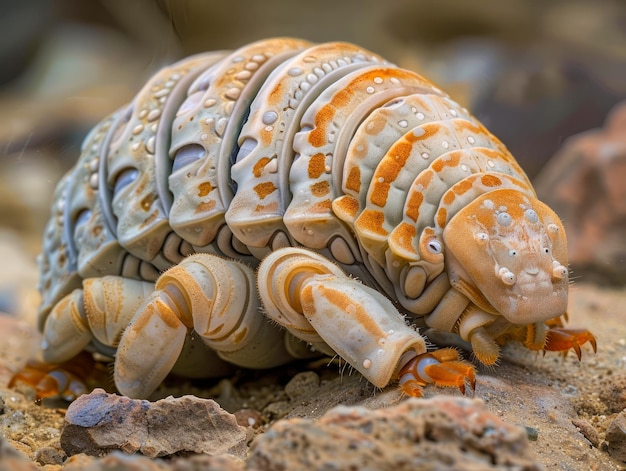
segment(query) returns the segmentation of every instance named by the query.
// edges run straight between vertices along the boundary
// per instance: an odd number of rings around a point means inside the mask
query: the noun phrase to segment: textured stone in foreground
[[[463,398],[438,397],[431,399],[409,399],[394,407],[376,410],[370,410],[360,407],[335,407],[317,421],[294,419],[279,422],[253,442],[246,469],[260,470],[301,469],[392,469],[396,471],[407,469],[468,470],[506,469],[525,470],[537,470],[542,469],[531,452],[525,431],[521,428],[507,424],[484,408],[482,401]]]
[[[608,427],[605,438],[608,453],[614,458],[623,462],[626,462],[626,408],[616,416]]]
[[[65,425],[61,437],[61,446],[68,456],[79,453],[100,456],[117,449],[130,453],[139,452],[149,457],[165,456],[180,452],[204,453],[211,455],[228,453],[244,458],[246,450],[246,429],[238,425],[234,416],[224,410],[213,400],[187,396],[176,398],[171,397],[151,403],[145,400],[134,400],[127,397],[107,393],[101,389],[96,389],[90,394],[81,396],[69,406],[65,418]]]

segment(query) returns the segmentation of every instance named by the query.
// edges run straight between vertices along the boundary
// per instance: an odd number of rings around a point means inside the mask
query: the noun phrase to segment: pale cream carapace
[[[379,388],[398,378],[407,394],[418,395],[426,383],[461,387],[474,381],[474,368],[449,348],[428,353],[425,340],[413,324],[420,323],[431,340],[463,346],[485,364],[496,363],[501,343],[517,339],[533,350],[569,351],[595,339],[588,332],[563,329],[560,319],[566,314],[568,278],[565,232],[556,214],[538,200],[526,175],[503,145],[463,108],[422,76],[393,66],[372,53],[347,43],[312,44],[297,39],[279,38],[252,43],[236,51],[197,55],[164,69],[153,77],[130,105],[103,121],[86,138],[79,161],[58,186],[41,259],[43,301],[40,314],[45,360],[63,362],[87,347],[115,358],[115,382],[120,392],[134,397],[147,397],[171,371],[195,377],[226,375],[231,364],[262,369],[317,354],[339,355]]]

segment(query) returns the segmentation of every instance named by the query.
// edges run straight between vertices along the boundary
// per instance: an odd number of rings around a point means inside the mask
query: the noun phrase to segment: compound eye
[[[441,253],[442,251],[442,246],[440,241],[436,239],[432,239],[434,240],[430,240],[427,244],[427,250],[431,253],[436,255]]]

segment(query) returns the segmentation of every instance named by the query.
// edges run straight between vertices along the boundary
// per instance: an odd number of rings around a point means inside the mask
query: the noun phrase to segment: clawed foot
[[[401,389],[408,396],[422,397],[422,387],[430,383],[443,387],[457,387],[464,395],[466,382],[469,382],[471,388],[475,391],[475,371],[474,366],[461,360],[457,351],[451,348],[446,348],[416,356],[408,361],[400,370],[398,376]]]
[[[62,364],[53,364],[36,361],[30,361],[12,377],[8,385],[9,389],[19,384],[25,384],[32,387],[35,391],[35,399],[37,403],[43,399],[61,397],[71,402],[82,394],[87,393],[90,388],[87,384],[88,380],[93,379],[98,385],[105,373],[100,365],[96,365],[90,353],[82,352],[80,355]],[[93,378],[86,377],[91,375]]]
[[[574,350],[580,362],[582,354],[580,347],[588,342],[596,354],[597,348],[596,339],[592,333],[585,329],[550,328],[547,333],[546,341],[543,347],[544,353],[547,351],[553,351],[562,352],[564,357],[570,349]]]

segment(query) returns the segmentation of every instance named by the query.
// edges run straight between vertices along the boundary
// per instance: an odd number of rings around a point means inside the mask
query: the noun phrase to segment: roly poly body
[[[484,364],[495,364],[501,344],[514,339],[535,350],[566,351],[596,340],[589,332],[564,329],[560,320],[566,313],[568,280],[566,242],[562,222],[537,198],[529,180],[506,148],[463,108],[422,76],[393,66],[374,54],[347,43],[312,44],[297,39],[279,38],[252,43],[236,51],[196,55],[159,71],[130,104],[104,120],[86,137],[78,163],[58,185],[43,244],[40,317],[45,361],[62,363],[87,347],[115,358],[115,383],[121,393],[141,398],[150,394],[170,371],[191,376],[225,375],[231,364],[255,368],[272,367],[319,352],[340,356],[379,388],[398,378],[407,394],[418,395],[426,383],[459,387],[474,382],[474,368],[449,348],[428,353],[425,340],[411,323],[420,323],[431,340],[465,346]]]

